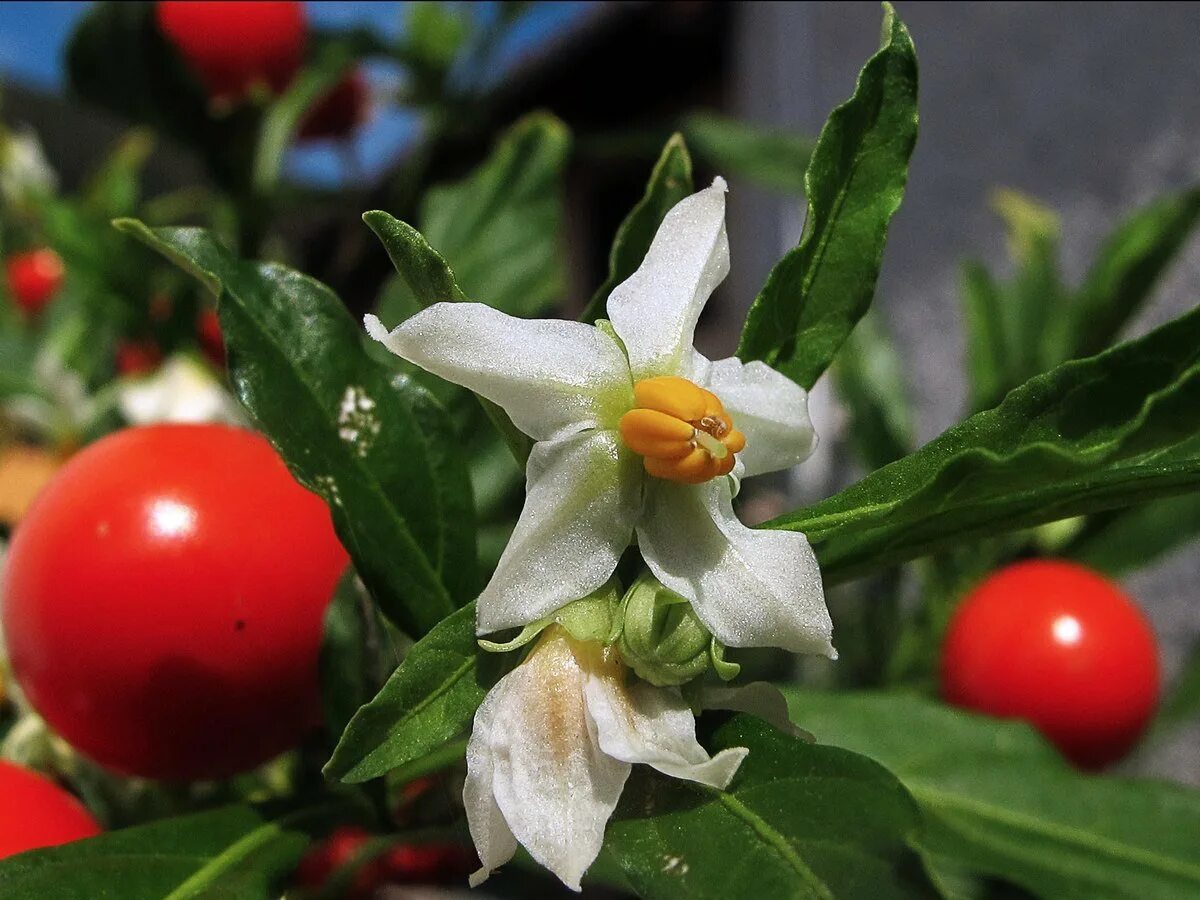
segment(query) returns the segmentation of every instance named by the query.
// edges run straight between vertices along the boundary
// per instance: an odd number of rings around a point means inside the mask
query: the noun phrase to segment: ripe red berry
[[[295,874],[296,885],[315,891],[321,890],[338,871],[353,863],[371,838],[370,832],[358,826],[345,826],[337,829],[307,852],[298,865]],[[355,875],[346,895],[346,900],[366,900],[387,878],[378,858],[364,864]]]
[[[215,310],[209,308],[204,310],[199,314],[196,325],[197,337],[202,351],[207,359],[219,368],[223,368],[226,360],[226,353],[223,335],[218,316]]]
[[[56,252],[48,248],[39,248],[10,256],[6,261],[7,288],[17,306],[28,315],[35,315],[41,312],[55,296],[63,283],[65,269],[62,261]]]
[[[366,80],[361,69],[355,69],[339,81],[332,90],[321,98],[308,110],[299,128],[299,138],[307,140],[329,138],[346,138],[366,120],[368,114],[369,98]]]
[[[389,880],[395,883],[426,884],[455,882],[463,879],[479,866],[475,852],[460,844],[450,843],[426,843],[397,846],[386,853],[383,858]]]
[[[305,45],[307,23],[302,3],[273,0],[166,0],[157,4],[157,19],[161,30],[199,77],[213,101],[239,101],[257,85],[264,85],[276,93],[287,87],[302,63]]]
[[[116,368],[118,373],[125,376],[147,374],[156,370],[162,361],[162,353],[158,346],[152,341],[121,341],[116,348]]]
[[[992,575],[963,601],[949,625],[943,649],[941,676],[943,696],[951,703],[996,716],[1025,719],[1043,732],[1067,757],[1083,768],[1098,768],[1120,759],[1132,748],[1144,730],[1157,704],[1159,687],[1158,652],[1154,634],[1140,609],[1110,581],[1083,567],[1062,561],[1029,561],[1010,566]]]
[[[0,613],[12,670],[28,701],[64,739],[86,756],[121,773],[173,780],[220,778],[251,768],[292,747],[319,719],[318,662],[325,610],[348,560],[322,501],[297,483],[270,444],[255,432],[218,425],[158,425],[121,430],[92,444],[73,457],[45,487],[16,530],[7,558]]]
[[[102,830],[87,810],[76,798],[42,776],[6,761],[0,761],[0,859],[35,849],[57,845],[94,836]]]

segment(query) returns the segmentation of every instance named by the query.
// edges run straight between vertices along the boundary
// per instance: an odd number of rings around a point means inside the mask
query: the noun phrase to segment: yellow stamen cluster
[[[720,400],[712,393],[683,378],[672,376],[663,376],[641,380],[634,387],[635,407],[621,417],[619,427],[623,440],[635,452],[643,456],[646,471],[652,476],[683,483],[698,484],[728,473],[734,468],[735,454],[745,447],[745,436],[735,429]]]

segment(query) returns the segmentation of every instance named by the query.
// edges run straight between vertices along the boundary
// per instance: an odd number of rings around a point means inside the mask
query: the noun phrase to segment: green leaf
[[[1098,352],[1110,343],[1134,314],[1141,309],[1158,281],[1182,248],[1200,219],[1200,187],[1195,187],[1180,194],[1160,199],[1137,212],[1117,228],[1104,244],[1079,293],[1071,319],[1071,332],[1074,337],[1074,355],[1083,356]]]
[[[1176,677],[1161,704],[1153,724],[1153,735],[1160,736],[1178,727],[1200,718],[1200,641],[1196,641],[1191,647],[1181,672]]]
[[[319,665],[322,703],[326,729],[335,739],[340,736],[357,710],[371,698],[384,680],[384,676],[397,662],[395,651],[352,567],[343,577],[325,614],[323,636]],[[383,668],[390,656],[390,664]]]
[[[1004,328],[1003,360],[1007,374],[1001,389],[1005,391],[1071,357],[1065,345],[1069,342],[1061,323],[1067,322],[1066,293],[1058,274],[1058,251],[1060,236],[1060,223],[1056,214],[1032,198],[1010,189],[1000,189],[992,197],[993,206],[1006,223],[1010,253],[1016,268],[1015,278],[998,297],[1001,303],[998,315]],[[999,396],[990,398],[989,405],[999,400]]]
[[[416,2],[408,6],[403,39],[406,55],[432,70],[438,72],[448,69],[471,32],[471,21],[466,12],[443,3],[433,2]]]
[[[124,900],[184,900],[188,898],[221,898],[225,900],[258,900],[279,894],[283,880],[289,875],[310,839],[294,825],[306,815],[275,817],[249,806],[233,806],[106,833],[93,838],[0,860],[0,900],[29,900],[32,896],[65,900],[93,900],[118,897]]]
[[[821,741],[862,753],[879,761],[897,775],[920,805],[926,826],[916,839],[925,851],[1018,884],[1044,897],[1090,900],[1196,896],[1200,888],[1200,792],[1164,782],[1081,775],[1024,725],[982,718],[917,698],[893,694],[823,694],[787,689],[792,717]]]
[[[675,205],[693,192],[692,162],[682,136],[675,134],[667,141],[653,169],[644,194],[618,228],[609,256],[609,273],[604,283],[598,288],[581,317],[583,321],[591,322],[604,317],[607,300],[613,289],[632,275],[641,264],[666,213]]]
[[[472,596],[478,587],[473,512],[466,468],[445,413],[423,390],[406,378],[396,379],[366,355],[359,326],[327,286],[281,265],[237,260],[202,228],[149,229],[137,221],[123,220],[117,224],[195,276],[218,296],[221,324],[229,349],[230,374],[238,395],[301,482],[327,500],[340,538],[382,611],[400,627],[419,637]]]
[[[902,365],[891,338],[877,316],[868,314],[859,323],[848,339],[834,366],[836,389],[849,414],[846,432],[849,441],[867,470],[874,470],[906,455],[913,450],[913,431],[910,402],[906,392]]]
[[[1009,372],[1008,340],[1002,310],[1004,299],[1003,292],[985,268],[977,263],[969,263],[964,266],[962,277],[962,291],[966,333],[966,359],[970,388],[969,409],[978,411],[995,405],[1012,385]]]
[[[155,148],[155,140],[152,132],[146,129],[133,129],[122,137],[99,169],[89,180],[84,193],[83,204],[89,213],[103,220],[134,213],[141,193],[140,181],[143,167]]]
[[[825,501],[767,523],[769,527],[802,531],[813,541],[826,578],[833,581],[883,567],[957,543],[975,534],[991,534],[1191,490],[1200,480],[1200,453],[1175,458],[1168,451],[1200,433],[1200,312],[1199,308],[1145,336],[1089,359],[1069,362],[1014,389],[999,407],[972,416],[911,455],[889,465]]]
[[[741,177],[766,187],[802,194],[805,189],[805,175],[813,150],[813,140],[787,131],[761,128],[745,122],[708,112],[701,112],[686,116],[679,127],[696,155],[706,161],[710,167],[723,174]]]
[[[264,116],[255,153],[253,179],[255,189],[265,197],[276,189],[282,171],[284,157],[307,112],[334,87],[350,69],[363,50],[352,38],[343,40],[333,39],[322,43],[314,61],[305,67],[282,95],[271,104]]]
[[[561,182],[570,143],[570,133],[558,119],[546,114],[530,114],[513,126],[501,139],[489,159],[467,178],[455,184],[435,187],[426,194],[421,215],[422,234],[445,259],[466,296],[518,317],[537,316],[564,297],[566,286],[566,274],[561,244],[563,225]]]
[[[1149,565],[1160,557],[1200,540],[1200,493],[1191,492],[1090,519],[1082,533],[1065,548],[1064,555],[1113,576],[1120,576]]]
[[[748,314],[737,355],[745,361],[762,359],[808,389],[832,361],[845,339],[871,304],[890,220],[901,202],[907,177],[907,167],[917,134],[917,62],[907,29],[886,2],[882,47],[863,68],[853,97],[832,112],[818,139],[805,179],[808,211],[801,242],[776,265]]]
[[[496,664],[491,660],[478,661],[482,654],[475,642],[475,608],[473,602],[444,620],[411,648],[405,659],[375,698],[359,709],[350,722],[324,770],[327,777],[350,783],[362,783],[424,757],[468,731],[476,710],[494,679]]]
[[[741,898],[820,898],[847,897],[894,898],[933,896],[908,845],[918,828],[917,812],[911,799],[891,774],[867,758],[833,748],[816,746],[785,735],[748,716],[738,716],[717,731],[712,750],[744,746],[751,751],[727,791],[659,775],[646,767],[636,766],[606,833],[605,850],[640,896],[653,900],[683,897],[718,900]]]

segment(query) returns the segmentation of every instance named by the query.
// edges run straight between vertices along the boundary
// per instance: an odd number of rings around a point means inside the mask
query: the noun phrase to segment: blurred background
[[[358,219],[363,210],[377,207],[411,218],[414,204],[401,173],[419,159],[424,183],[458,178],[482,160],[499,133],[525,112],[547,108],[569,125],[576,140],[566,177],[568,269],[566,310],[577,312],[604,277],[612,233],[638,197],[664,137],[680,126],[695,145],[720,141],[720,115],[807,140],[815,137],[829,110],[852,93],[857,70],[874,48],[880,10],[876,3],[545,2],[532,4],[466,3],[457,10],[483,32],[505,19],[503,34],[487,52],[453,71],[482,100],[458,129],[440,129],[409,68],[374,59],[363,66],[371,100],[368,120],[347,140],[312,141],[288,150],[282,172],[310,203],[280,225],[300,255],[292,264],[330,283],[351,306],[368,307],[392,270],[379,244]],[[965,397],[960,288],[964,259],[975,259],[1003,275],[1010,265],[1004,221],[992,207],[997,188],[1016,189],[1058,214],[1064,279],[1076,285],[1103,238],[1121,218],[1160,194],[1185,188],[1200,179],[1199,3],[913,3],[901,5],[921,60],[921,128],[904,202],[892,225],[876,302],[898,343],[904,386],[913,400],[915,437],[922,443],[960,419]],[[63,55],[68,37],[89,3],[0,3],[0,117],[9,129],[32,128],[66,192],[79,188],[130,123],[68,91]],[[746,180],[733,170],[729,202],[733,271],[703,324],[700,349],[719,356],[731,353],[745,312],[775,261],[798,240],[805,206],[794,173]],[[1200,556],[1193,543],[1126,581],[1155,623],[1170,679],[1200,634]],[[799,500],[823,497],[859,474],[843,449],[844,418],[827,378],[814,392],[814,419],[824,442],[817,458],[753,502],[762,519]],[[361,27],[395,41],[414,23],[412,3],[306,3],[312,26],[345,31]],[[1194,242],[1165,275],[1154,302],[1129,330],[1139,332],[1194,305],[1200,277],[1200,244]],[[1195,727],[1149,746],[1127,766],[1200,784],[1200,731]],[[164,194],[207,178],[204,166],[188,149],[167,139],[147,162],[144,192]],[[699,154],[698,184],[717,174],[719,153]]]

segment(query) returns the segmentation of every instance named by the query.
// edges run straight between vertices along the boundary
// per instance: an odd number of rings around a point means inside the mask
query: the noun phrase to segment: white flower
[[[367,331],[398,355],[503,407],[518,428],[536,440],[527,466],[527,502],[494,576],[478,600],[480,634],[526,624],[594,591],[610,577],[634,533],[649,568],[663,584],[691,601],[700,619],[723,644],[736,647],[768,645],[833,656],[831,626],[816,558],[802,533],[747,529],[732,512],[733,479],[790,467],[807,457],[815,445],[805,391],[761,362],[704,359],[692,346],[695,325],[706,300],[728,271],[729,259],[724,220],[724,182],[717,178],[713,186],[681,201],[666,216],[641,267],[607,299],[611,329],[563,320],[521,320],[476,303],[438,303],[414,315],[389,334],[375,316],[366,317]]]
[[[179,355],[171,358],[152,374],[124,379],[118,389],[118,404],[123,417],[133,425],[143,425],[163,422],[180,423],[224,422],[238,425],[244,421],[240,410],[227,391],[203,364],[187,356]]]
[[[492,688],[477,712],[467,754],[468,772],[463,794],[470,830],[483,866],[470,880],[474,887],[513,856],[518,843],[573,890],[580,890],[580,879],[600,851],[607,822],[617,804],[633,763],[645,763],[668,775],[724,789],[732,779],[748,751],[743,748],[727,748],[711,758],[696,740],[694,716],[676,690],[628,680],[613,648],[573,639],[558,625],[548,627],[527,659]]]

